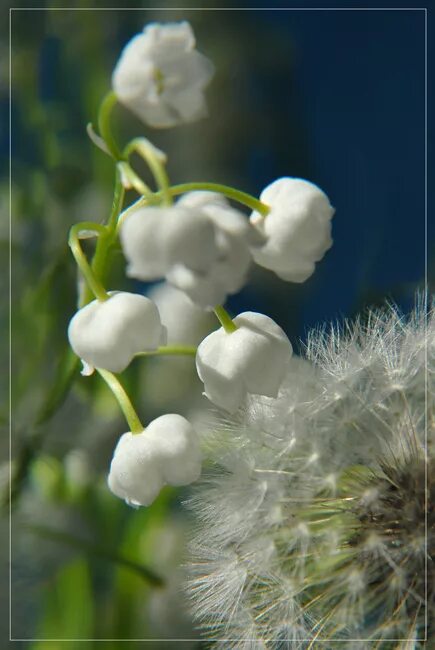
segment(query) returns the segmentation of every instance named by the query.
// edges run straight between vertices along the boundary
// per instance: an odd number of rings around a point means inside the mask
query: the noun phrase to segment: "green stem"
[[[96,249],[91,264],[91,268],[95,276],[100,282],[104,282],[105,269],[110,248],[117,236],[117,231],[116,229],[118,216],[122,208],[125,194],[125,190],[122,184],[119,171],[117,168],[116,173],[114,193],[111,212],[104,233],[100,235],[97,241]],[[82,297],[80,305],[81,307],[87,304],[93,299],[93,294],[87,286]]]
[[[112,133],[110,123],[110,119],[112,111],[117,102],[117,95],[111,90],[104,98],[101,103],[98,115],[98,125],[99,131],[111,154],[115,160],[122,160],[121,154]]]
[[[199,183],[191,183],[176,185],[168,188],[169,193],[173,196],[196,190],[203,191],[213,191],[221,193],[247,206],[261,214],[264,218],[269,213],[270,209],[269,207],[254,197],[246,193],[242,192],[230,187],[219,184],[197,182]],[[155,193],[150,197],[146,196],[140,198],[128,207],[124,211],[120,216],[117,226],[118,231],[127,216],[133,211],[141,207],[154,203],[158,203],[164,194],[160,191]]]
[[[125,220],[131,213],[140,208],[149,205],[151,201],[148,197],[141,197],[132,204],[121,213],[117,222],[117,234]],[[156,196],[153,193],[152,197]]]
[[[96,369],[109,387],[117,400],[120,407],[128,423],[131,433],[136,434],[142,433],[144,431],[144,427],[140,421],[138,416],[125,390],[115,375],[109,371],[98,368]]]
[[[121,181],[121,175],[119,170],[117,168],[116,172],[114,193],[111,212],[107,225],[109,230],[113,233],[116,229],[117,217],[121,211],[125,195],[125,189]]]
[[[160,190],[166,205],[171,205],[173,201],[170,191],[170,182],[164,164],[166,161],[166,156],[158,150],[145,138],[134,138],[125,148],[123,152],[124,157],[127,158],[134,152],[138,153],[148,165],[152,173],[156,183]]]
[[[105,301],[109,297],[104,287],[98,279],[95,274],[82,250],[80,243],[80,232],[87,230],[96,232],[100,235],[105,236],[107,232],[106,228],[102,225],[91,222],[81,222],[73,226],[70,230],[68,242],[74,257],[86,281],[88,286],[98,300]]]
[[[195,356],[197,351],[197,346],[190,346],[174,345],[172,346],[161,346],[155,350],[137,353],[136,356]]]
[[[129,163],[121,160],[118,164],[118,169],[122,178],[123,178],[124,184],[127,188],[133,188],[139,195],[149,197],[155,195],[152,191],[144,182],[132,168]]]
[[[226,310],[223,306],[217,306],[214,308],[214,312],[224,329],[228,333],[232,333],[238,329],[236,325]]]
[[[173,196],[196,190],[203,191],[210,191],[220,193],[256,211],[264,217],[270,212],[270,207],[251,195],[226,185],[204,182],[193,182],[173,186],[169,188],[169,192]]]

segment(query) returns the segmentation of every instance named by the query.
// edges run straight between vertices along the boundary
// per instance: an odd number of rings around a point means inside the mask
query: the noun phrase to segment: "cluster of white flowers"
[[[223,195],[210,192],[191,192],[184,195],[175,206],[166,208],[144,207],[131,212],[123,223],[120,235],[124,253],[128,262],[127,275],[143,280],[152,280],[164,277],[174,286],[185,292],[192,302],[202,308],[211,309],[225,301],[227,296],[240,290],[245,283],[251,257],[248,245],[249,223],[239,211],[232,209]]]
[[[245,285],[252,258],[261,266],[273,270],[283,279],[294,282],[303,282],[314,272],[315,262],[320,260],[331,245],[331,221],[334,211],[324,193],[312,183],[299,179],[281,178],[266,188],[261,195],[262,199],[270,197],[270,213],[264,218],[254,211],[248,222],[241,212],[232,208],[223,196],[213,192],[190,192],[183,196],[174,207],[141,207],[129,213],[122,226],[121,239],[124,253],[128,262],[127,272],[129,276],[143,280],[152,280],[164,277],[173,285],[186,293],[193,303],[208,310],[225,302],[228,295],[238,292]]]
[[[228,649],[311,647],[317,640],[328,649],[340,641],[340,647],[353,648],[369,647],[418,648],[425,635],[425,614],[435,615],[434,571],[429,559],[425,605],[425,554],[435,552],[435,519],[430,509],[425,540],[425,497],[435,498],[435,479],[429,476],[435,465],[435,314],[428,315],[422,303],[408,321],[393,310],[369,313],[366,320],[329,331],[314,331],[309,340],[306,359],[292,357],[277,399],[254,398],[231,420],[215,424],[203,443],[212,464],[195,489],[189,504],[197,520],[197,534],[191,546],[191,574],[190,593],[194,613],[209,637],[217,639],[216,647]]]
[[[321,188],[301,178],[282,177],[269,184],[256,199],[234,188],[210,183],[188,183],[171,187],[164,167],[167,157],[145,138],[135,138],[121,151],[113,138],[109,123],[111,107],[118,100],[151,127],[167,128],[199,119],[206,114],[204,91],[214,71],[211,62],[195,50],[195,38],[188,22],[149,25],[126,46],[112,75],[113,90],[101,104],[98,135],[90,128],[91,139],[114,160],[117,171],[114,206],[106,225],[84,222],[71,227],[70,246],[85,281],[81,294],[81,307],[70,322],[68,333],[71,346],[84,363],[83,375],[98,371],[116,396],[131,429],[122,435],[113,454],[108,480],[111,491],[132,506],[151,505],[164,485],[181,486],[199,480],[203,452],[211,462],[190,503],[197,518],[197,535],[192,544],[192,577],[190,588],[195,616],[223,649],[309,649],[318,641],[349,648],[363,647],[415,649],[424,633],[424,595],[431,614],[435,615],[435,572],[430,566],[428,588],[420,575],[428,554],[435,553],[435,519],[431,510],[423,517],[427,495],[435,499],[435,480],[426,481],[429,468],[435,468],[435,430],[433,416],[435,385],[435,318],[422,303],[408,322],[395,311],[372,313],[346,330],[316,331],[309,339],[305,358],[295,356],[285,332],[267,315],[248,311],[231,318],[222,304],[245,285],[253,261],[288,282],[305,282],[331,245],[332,206]],[[190,422],[176,413],[161,415],[144,427],[116,376],[140,354],[182,354],[195,356],[197,373],[209,401],[221,410],[222,422],[201,439]],[[142,281],[166,280],[147,296],[105,289],[103,279],[113,245],[118,236],[126,262],[126,275]],[[132,151],[140,154],[151,171],[159,191],[150,189],[129,164]],[[86,235],[99,237],[93,262],[89,264],[78,240]],[[204,326],[213,311],[223,327],[204,336]],[[124,189],[135,189],[141,197],[123,211]],[[249,218],[229,202],[237,201],[251,209]],[[403,639],[404,645],[387,646],[389,639]]]
[[[129,166],[128,153],[139,143],[138,138],[118,155],[116,143],[101,147],[115,159],[121,184],[135,187],[143,196],[119,215],[115,233],[111,227],[85,223],[77,236],[101,236],[100,249],[110,237],[118,235],[127,264],[126,275],[144,281],[164,279],[188,298],[195,309],[214,311],[223,326],[201,340],[196,353],[196,367],[206,395],[213,405],[233,414],[253,395],[276,397],[289,367],[295,369],[299,366],[291,363],[292,347],[284,331],[268,316],[251,312],[241,313],[232,320],[222,306],[228,296],[239,291],[246,282],[252,260],[289,281],[300,282],[306,280],[331,244],[331,219],[334,213],[327,197],[316,185],[302,179],[282,178],[275,181],[263,191],[259,200],[234,189],[203,183],[214,191],[200,191],[201,184],[191,183],[174,205],[163,167],[167,158],[148,141],[141,150],[160,186],[160,191],[152,195]],[[119,382],[109,374],[123,372],[137,355],[145,353],[165,353],[167,330],[156,305],[150,297],[119,291],[106,291],[91,267],[87,268],[78,241],[73,240],[77,261],[97,299],[83,306],[72,318],[68,332],[70,344],[84,364],[83,375],[98,370],[115,393],[134,430],[122,436],[115,451],[109,477],[109,486],[114,493],[135,505],[147,505],[152,502],[164,484],[184,485],[197,479],[200,463],[196,434],[184,418],[173,414],[162,416],[143,428]],[[150,24],[126,46],[113,73],[113,88],[116,98],[151,127],[170,127],[197,119],[205,113],[204,90],[214,71],[210,62],[195,50],[195,39],[189,23]],[[239,199],[254,211],[249,218],[230,204],[225,192],[234,200]],[[99,143],[110,132],[101,117]],[[189,344],[188,336],[178,345]]]

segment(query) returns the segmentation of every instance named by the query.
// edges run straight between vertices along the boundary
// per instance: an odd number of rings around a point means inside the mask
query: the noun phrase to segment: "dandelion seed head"
[[[403,638],[405,645],[395,644],[391,648],[419,648],[417,639],[424,635],[424,575],[425,548],[435,553],[435,514],[429,512],[427,543],[424,534],[425,478],[434,463],[430,454],[435,439],[433,418],[435,355],[435,320],[422,300],[408,320],[393,309],[370,312],[354,324],[313,331],[308,340],[305,358],[293,358],[277,398],[249,397],[245,408],[213,427],[204,440],[212,463],[189,503],[198,525],[191,547],[190,595],[194,614],[208,638],[227,638],[215,647],[282,649],[308,648],[318,640],[344,641],[347,648],[367,646],[383,648],[385,638]],[[434,614],[435,594],[429,588],[428,608]],[[430,497],[435,498],[435,484],[429,482]],[[435,584],[435,571],[429,566],[430,577]],[[427,436],[429,457],[424,447]]]

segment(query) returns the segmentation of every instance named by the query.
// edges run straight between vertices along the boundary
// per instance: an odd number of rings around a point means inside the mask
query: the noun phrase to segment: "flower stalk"
[[[135,152],[147,163],[163,198],[163,205],[170,205],[173,203],[172,196],[170,192],[170,182],[164,164],[166,161],[166,156],[145,138],[135,138],[124,148],[123,155],[128,159],[131,154]],[[151,194],[147,190],[141,194]]]
[[[225,332],[229,334],[235,332],[237,329],[237,325],[236,325],[227,311],[224,307],[219,305],[214,308],[214,312],[225,331]]]
[[[97,367],[97,371],[109,387],[116,399],[126,419],[132,434],[139,434],[143,432],[144,428],[124,388],[116,376],[112,373],[106,370]]]
[[[259,200],[255,197],[247,193],[226,185],[209,182],[191,182],[173,186],[168,189],[172,197],[189,192],[196,191],[203,191],[216,192],[223,195],[248,207],[265,217],[269,212],[269,206]]]
[[[135,355],[142,357],[156,356],[195,356],[198,348],[194,346],[172,345],[170,346],[162,346],[157,348],[156,350],[140,352]]]
[[[74,225],[70,230],[68,242],[76,262],[86,281],[88,287],[99,301],[106,301],[109,297],[104,287],[97,277],[93,268],[89,264],[80,244],[80,235],[85,231],[91,233],[91,236],[105,236],[107,232],[106,227],[90,222],[82,222]]]

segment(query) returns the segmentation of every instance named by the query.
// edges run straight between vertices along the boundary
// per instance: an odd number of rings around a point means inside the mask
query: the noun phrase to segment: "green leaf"
[[[126,571],[120,565],[114,577],[112,608],[110,620],[112,626],[107,635],[116,638],[125,638],[128,634],[143,637],[149,636],[146,619],[143,613],[143,605],[150,596],[150,587],[131,572]],[[161,493],[155,502],[149,508],[143,508],[131,513],[124,530],[120,551],[134,561],[144,561],[152,566],[153,561],[151,540],[156,527],[167,519],[169,510],[174,494],[174,490],[167,487]],[[139,609],[138,603],[143,604]]]
[[[57,499],[62,495],[64,480],[62,464],[57,458],[43,454],[33,460],[30,470],[30,474],[37,491],[41,493],[46,499]]]
[[[62,647],[62,639],[92,639],[94,626],[94,604],[88,564],[84,559],[79,558],[63,567],[57,574],[53,583],[49,585],[45,598],[42,619],[36,636],[47,641],[37,641],[32,646],[32,650],[52,650],[57,647],[47,639],[59,639],[59,648]]]

